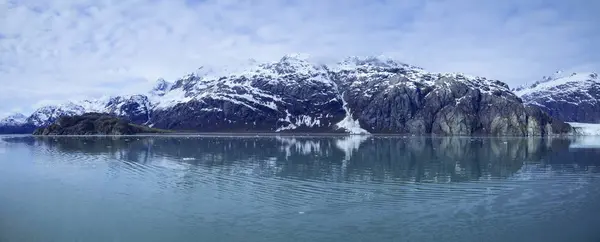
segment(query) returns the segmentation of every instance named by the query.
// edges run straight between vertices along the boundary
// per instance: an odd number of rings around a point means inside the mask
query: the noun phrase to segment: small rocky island
[[[62,116],[54,123],[46,127],[39,128],[34,131],[33,135],[130,135],[148,133],[166,133],[166,130],[154,129],[149,127],[133,124],[112,115],[100,113],[85,113],[85,114],[73,116]]]

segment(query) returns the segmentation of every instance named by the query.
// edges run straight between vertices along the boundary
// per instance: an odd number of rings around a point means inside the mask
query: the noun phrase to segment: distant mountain
[[[17,134],[30,133],[34,131],[37,126],[27,123],[27,116],[20,113],[16,113],[4,118],[0,120],[0,134]]]
[[[534,105],[539,107],[555,118],[569,122],[600,123],[600,79],[597,73],[572,73],[556,72],[553,76],[546,77],[530,86],[520,87],[514,90],[517,95],[521,97],[526,104]]]
[[[138,124],[145,124],[158,128],[207,132],[329,132],[462,135],[544,135],[569,132],[569,126],[548,116],[537,108],[523,105],[520,98],[511,92],[505,83],[480,77],[473,77],[456,73],[431,73],[420,68],[381,57],[349,57],[334,65],[321,65],[313,63],[298,55],[288,55],[275,62],[258,64],[240,71],[218,71],[202,68],[175,81],[158,80],[154,88],[145,94],[68,103],[64,105],[41,108],[28,118],[26,122],[40,126],[48,125],[63,115],[70,116],[92,111],[112,114]]]
[[[152,107],[146,95],[134,95],[130,96],[119,96],[94,100],[86,100],[75,102],[70,102],[60,105],[43,106],[35,111],[27,118],[27,122],[39,127],[50,125],[60,117],[63,116],[69,116],[80,115],[85,113],[92,112],[112,114],[126,119],[129,121],[136,123],[144,123],[148,121],[151,113]]]
[[[16,114],[9,115],[9,116],[2,119],[0,119],[0,125],[11,126],[19,125],[24,124],[27,122],[27,116],[24,115],[20,113],[14,113]]]

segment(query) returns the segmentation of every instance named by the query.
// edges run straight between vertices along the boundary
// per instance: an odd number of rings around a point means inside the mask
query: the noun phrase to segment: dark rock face
[[[550,77],[546,77],[541,81],[534,84],[528,87],[520,87],[515,90],[518,95],[520,95],[524,102],[528,104],[537,106],[553,117],[567,122],[600,123],[600,80],[597,74],[593,73],[574,73],[567,75],[562,75]]]
[[[528,116],[528,132],[534,135],[539,136],[545,136],[554,133],[558,134],[571,132],[572,129],[570,125],[562,121],[556,119],[552,117],[537,106],[528,106],[524,106]]]
[[[40,128],[34,131],[33,135],[130,135],[140,133],[156,133],[157,131],[142,126],[132,125],[126,121],[106,114],[94,113],[86,113],[88,114],[73,116],[62,116],[54,123],[44,128]]]
[[[363,127],[373,133],[437,134],[444,135],[528,135],[526,127],[527,121],[527,115],[520,99],[513,94],[504,83],[483,78],[470,78],[460,75],[445,75],[424,73],[419,70],[373,67],[369,69],[336,73],[336,80],[345,91],[345,98]],[[361,77],[361,70],[373,74],[374,70],[379,74],[373,77]],[[419,76],[418,81],[411,80],[410,76]]]

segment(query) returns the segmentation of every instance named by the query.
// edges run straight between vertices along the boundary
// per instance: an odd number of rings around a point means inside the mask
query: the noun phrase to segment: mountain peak
[[[162,96],[163,95],[168,91],[172,84],[168,82],[162,78],[159,78],[155,83],[155,84],[150,93],[158,96]]]
[[[322,66],[314,64],[309,61],[310,57],[308,54],[294,53],[296,54],[288,54],[282,57],[279,61],[275,62],[260,64],[258,66],[259,69],[270,71],[280,75],[292,74],[293,73],[304,74],[308,74],[317,72],[323,70]]]
[[[348,57],[337,63],[339,69],[354,69],[358,67],[362,67],[373,68],[373,67],[380,68],[407,68],[419,70],[424,70],[421,68],[416,66],[412,66],[398,61],[390,57],[382,55],[377,56],[352,56]]]
[[[280,61],[287,61],[291,60],[302,61],[307,61],[312,57],[308,54],[304,53],[291,53],[283,56]]]

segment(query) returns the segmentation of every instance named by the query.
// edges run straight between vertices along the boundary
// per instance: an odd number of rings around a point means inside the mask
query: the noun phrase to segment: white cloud
[[[159,77],[173,79],[204,65],[221,65],[240,62],[251,58],[261,61],[272,61],[289,52],[305,52],[318,59],[333,60],[350,55],[372,55],[385,54],[433,71],[455,71],[501,79],[512,84],[535,80],[558,69],[568,69],[592,71],[600,69],[600,57],[594,52],[600,39],[597,24],[600,19],[594,11],[600,7],[600,2],[582,0],[566,1],[545,1],[415,0],[268,0],[260,1],[238,0],[49,0],[0,0],[0,112],[19,107],[29,109],[44,100],[60,100],[137,91]]]

